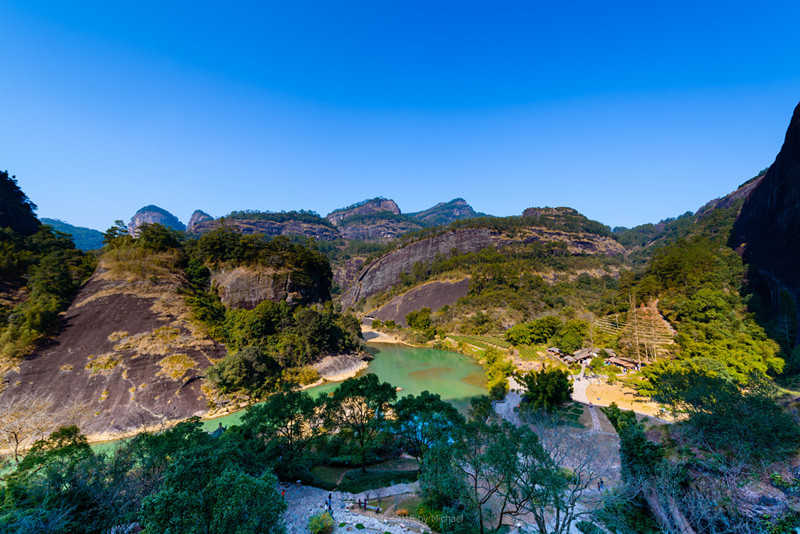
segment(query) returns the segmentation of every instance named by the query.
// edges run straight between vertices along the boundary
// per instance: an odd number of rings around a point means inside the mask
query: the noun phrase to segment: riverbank
[[[417,346],[407,342],[396,335],[383,332],[374,329],[362,323],[361,328],[364,340],[369,343],[386,343],[402,345],[412,347]]]
[[[349,354],[345,355],[326,356],[320,361],[311,366],[319,372],[321,379],[313,384],[306,385],[303,389],[311,388],[326,382],[338,382],[354,377],[361,371],[367,368],[371,357],[360,354]]]

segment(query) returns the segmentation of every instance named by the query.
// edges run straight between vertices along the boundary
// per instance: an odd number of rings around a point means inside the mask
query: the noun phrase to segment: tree
[[[242,420],[242,424],[244,432],[250,432],[264,442],[269,442],[271,446],[281,451],[284,467],[289,467],[303,460],[309,451],[310,447],[322,432],[322,423],[317,404],[308,393],[289,389],[272,394],[262,403],[249,407]]]
[[[551,412],[569,400],[573,392],[573,385],[569,378],[571,374],[566,370],[551,368],[545,365],[539,371],[534,370],[522,375],[516,375],[517,380],[525,387],[524,402],[531,404],[534,409]]]
[[[246,473],[236,461],[237,455],[232,444],[213,444],[183,450],[168,466],[161,489],[143,499],[139,518],[146,534],[282,534],[285,530],[282,520],[287,505],[277,491],[277,478],[267,470],[260,477]]]
[[[51,395],[31,391],[15,395],[7,394],[0,398],[0,440],[1,448],[11,448],[16,463],[21,462],[21,454],[27,447],[31,443],[46,436],[60,425],[74,425],[82,421],[87,414],[87,407],[80,403],[63,403],[56,407]]]
[[[86,438],[76,426],[60,427],[47,438],[37,441],[12,473],[5,477],[5,498],[0,508],[0,530],[7,532],[14,531],[23,532],[27,526],[39,524],[65,532],[91,532],[97,525],[97,515],[102,513],[100,505],[94,502],[88,489],[88,479],[85,475],[87,465],[94,457]]]
[[[452,405],[442,400],[438,394],[433,394],[424,390],[419,396],[410,395],[400,399],[394,406],[395,418],[393,422],[393,427],[397,436],[408,444],[409,452],[417,458],[418,462],[422,465],[423,459],[432,446],[438,443],[447,443],[457,427],[463,424],[463,418]]]
[[[132,239],[123,220],[115,220],[114,225],[108,229],[106,231],[103,235],[103,243],[110,248],[117,248],[126,244],[130,243]]]
[[[349,378],[336,388],[327,403],[326,409],[328,424],[350,432],[358,448],[361,467],[365,471],[366,455],[378,436],[386,428],[386,416],[391,403],[396,399],[396,390],[391,384],[379,381],[377,375],[368,374],[358,378]]]
[[[595,491],[595,485],[602,479],[608,480],[614,460],[614,453],[591,432],[577,432],[565,425],[559,425],[545,419],[521,438],[523,444],[517,457],[516,478],[513,484],[502,487],[501,493],[515,509],[515,515],[531,514],[539,534],[566,534],[572,531],[577,522],[590,519],[603,503],[602,495]]]
[[[550,339],[554,337],[563,326],[562,320],[555,316],[550,315],[529,322],[517,324],[506,332],[506,339],[510,342],[516,345],[527,345],[547,343]]]
[[[410,312],[405,316],[406,322],[409,326],[411,328],[421,333],[429,339],[435,338],[435,330],[433,326],[433,322],[431,316],[431,309],[427,307],[424,307],[419,310]]]
[[[135,242],[139,247],[150,251],[157,252],[173,249],[180,248],[180,235],[178,231],[168,228],[161,224],[155,223],[141,225],[137,230],[137,237]]]
[[[508,391],[508,377],[514,372],[514,364],[509,360],[497,349],[490,347],[485,352],[484,368],[487,379],[487,385],[492,399],[503,399]]]
[[[571,353],[581,348],[588,332],[589,325],[586,321],[579,319],[573,319],[566,322],[560,330],[557,336],[557,346],[565,352]]]

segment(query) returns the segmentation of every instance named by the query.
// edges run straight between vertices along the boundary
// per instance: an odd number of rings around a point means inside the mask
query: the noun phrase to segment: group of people
[[[357,502],[358,507],[366,510],[368,506],[369,499],[369,495],[368,493],[364,499],[358,499]],[[378,499],[378,503],[375,509],[376,513],[381,511],[381,499]]]

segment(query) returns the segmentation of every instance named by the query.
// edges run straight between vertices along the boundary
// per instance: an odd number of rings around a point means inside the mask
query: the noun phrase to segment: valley
[[[235,472],[255,488],[261,482],[247,471],[254,465],[270,465],[265,484],[296,481],[353,495],[395,483],[418,482],[407,498],[421,499],[414,512],[424,528],[445,532],[445,526],[425,519],[425,512],[456,509],[482,532],[523,521],[568,531],[575,525],[648,525],[646,531],[716,532],[729,521],[761,529],[764,516],[797,519],[797,454],[800,441],[797,408],[800,398],[800,309],[797,206],[800,195],[800,109],[798,105],[775,163],[736,190],[681,216],[632,228],[611,228],[568,207],[530,207],[517,216],[497,217],[479,213],[460,197],[408,215],[392,199],[372,198],[322,216],[312,211],[234,211],[218,219],[197,209],[186,226],[167,210],[150,204],[97,236],[58,220],[40,221],[14,178],[2,173],[0,292],[0,444],[15,470],[7,485],[37,484],[31,462],[47,463],[78,450],[88,469],[110,469],[105,462],[140,453],[156,463],[186,447],[211,451],[210,431],[227,452],[202,473]],[[87,442],[114,439],[128,436],[108,458],[93,456]],[[546,507],[535,506],[537,486],[552,485]],[[120,516],[158,522],[146,511],[120,511]],[[398,458],[417,462],[415,469],[389,469]],[[722,509],[702,506],[723,499],[732,504]],[[614,492],[606,495],[594,486],[604,480]],[[145,484],[163,484],[155,470]],[[562,525],[554,509],[572,518]]]

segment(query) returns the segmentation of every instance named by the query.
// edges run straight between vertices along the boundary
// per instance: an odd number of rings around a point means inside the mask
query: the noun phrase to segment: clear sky
[[[164,207],[185,222],[196,208],[217,216],[241,209],[281,210],[310,209],[322,214],[375,195],[394,199],[406,213],[457,197],[464,197],[477,211],[513,216],[532,206],[570,206],[611,226],[631,226],[681,214],[732,190],[773,161],[800,95],[800,2],[598,1],[443,2],[410,0],[238,2],[46,2],[27,0],[0,2],[0,168],[17,175],[22,190],[39,206],[38,214],[102,230],[148,203]]]

